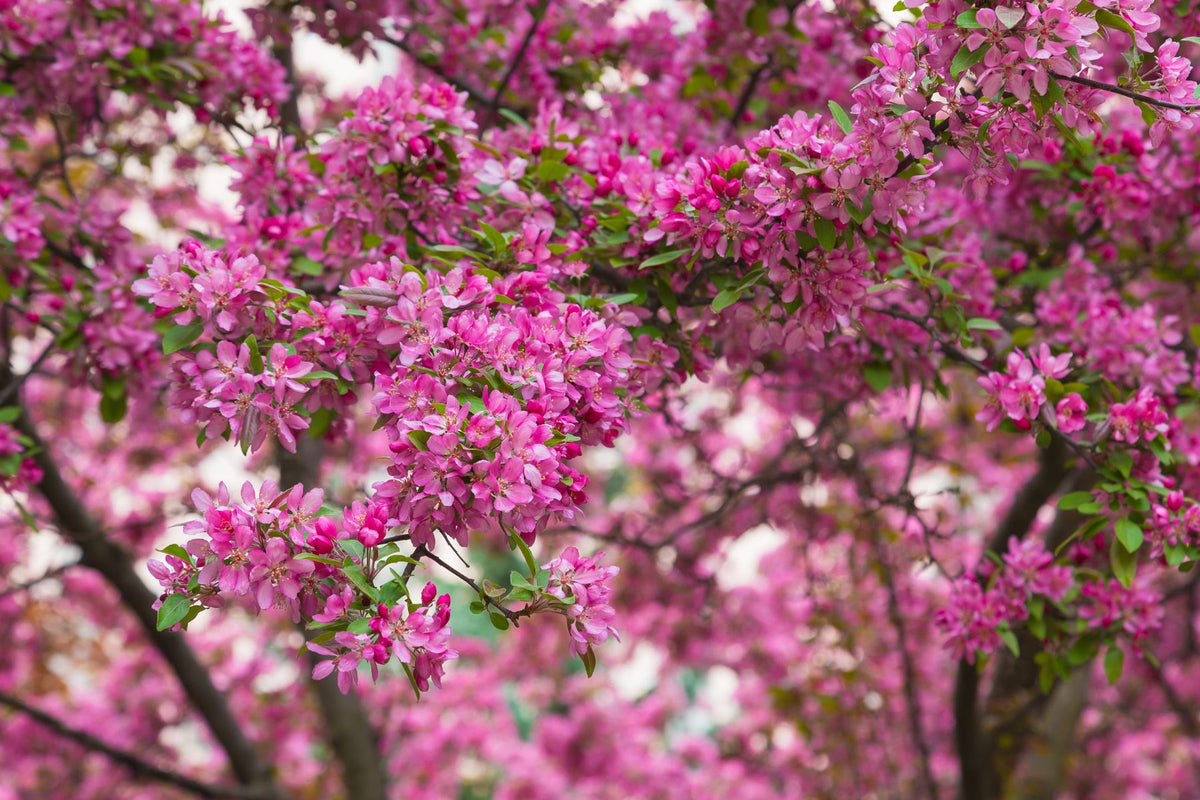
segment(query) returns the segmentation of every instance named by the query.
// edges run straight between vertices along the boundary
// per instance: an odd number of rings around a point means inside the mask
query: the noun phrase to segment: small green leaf
[[[1071,644],[1066,653],[1066,659],[1070,665],[1077,666],[1085,663],[1092,659],[1098,651],[1100,641],[1098,636],[1089,633],[1083,635]]]
[[[509,537],[511,548],[519,549],[528,567],[531,578],[537,575],[538,571],[538,565],[529,547],[516,531],[510,533]]]
[[[293,259],[292,266],[293,270],[301,274],[312,276],[318,276],[324,273],[325,269],[324,265],[314,259],[304,256]]]
[[[829,109],[835,121],[845,134],[850,135],[853,131],[853,123],[848,114],[839,104],[831,99],[828,103]]]
[[[639,265],[639,269],[663,265],[675,261],[681,257],[692,252],[691,248],[686,248],[665,252],[648,258]]]
[[[1019,657],[1020,651],[1018,640],[1014,633],[1009,629],[998,629],[997,633],[1003,642],[1008,648],[1014,656]]]
[[[1074,510],[1085,504],[1093,502],[1093,496],[1091,492],[1083,491],[1078,492],[1073,492],[1063,496],[1058,502],[1057,507],[1063,510]]]
[[[182,594],[173,594],[165,598],[159,609],[156,623],[158,631],[164,631],[183,621],[190,611],[191,605],[190,598]]]
[[[1123,476],[1127,478],[1130,476],[1133,463],[1132,456],[1127,452],[1122,451],[1111,454],[1109,458],[1109,463]]]
[[[570,167],[566,164],[560,161],[542,161],[537,168],[537,174],[539,179],[550,182],[562,180],[570,171]]]
[[[510,109],[506,108],[500,108],[498,111],[499,115],[516,124],[529,129],[531,126],[523,117]]]
[[[10,407],[0,408],[0,423],[11,423],[16,422],[20,415],[20,411],[19,407]]]
[[[1118,519],[1115,524],[1115,532],[1118,539],[1128,552],[1134,553],[1139,549],[1143,542],[1144,538],[1143,532],[1140,526],[1128,519]]]
[[[108,424],[115,424],[121,421],[125,416],[127,412],[127,400],[123,393],[120,397],[114,398],[107,395],[102,396],[100,401],[99,408],[102,420]]]
[[[176,544],[170,544],[160,548],[159,552],[179,558],[188,563],[192,563],[192,559],[190,555],[183,546]]]
[[[892,378],[892,372],[889,366],[878,362],[874,362],[865,365],[863,368],[863,376],[868,385],[877,392],[883,392],[890,386]]]
[[[1095,12],[1095,18],[1096,22],[1106,27],[1112,28],[1123,31],[1132,37],[1136,36],[1135,30],[1129,22],[1122,17],[1113,12],[1103,8],[1097,8]]]
[[[489,618],[494,628],[503,631],[509,629],[509,623],[504,614],[498,611],[493,611],[489,613]]]
[[[590,644],[586,652],[580,656],[582,662],[585,668],[586,674],[589,678],[593,676],[596,666],[596,657],[593,649]]]
[[[1110,685],[1117,683],[1122,675],[1124,658],[1123,651],[1115,646],[1110,646],[1105,653],[1104,662],[1104,671],[1107,679]]]
[[[824,218],[819,217],[813,222],[815,234],[821,249],[827,252],[831,252],[836,246],[837,231],[832,221]]]
[[[984,26],[976,21],[976,9],[970,9],[959,14],[956,18],[955,23],[957,27],[968,29],[982,29]]]
[[[990,319],[979,317],[967,319],[966,325],[968,329],[981,330],[1003,330],[1002,326],[996,321]]]
[[[164,354],[168,355],[187,348],[199,338],[204,332],[204,324],[199,320],[194,320],[186,326],[177,326],[167,331],[163,339],[162,349]]]
[[[727,289],[718,293],[712,302],[711,307],[713,311],[718,313],[734,304],[740,299],[742,292],[736,289]]]
[[[1135,555],[1127,550],[1115,537],[1110,547],[1110,563],[1115,578],[1126,588],[1130,587],[1136,574],[1137,561]]]
[[[616,305],[624,305],[634,303],[640,296],[638,293],[629,292],[615,295],[606,298],[607,302]]]
[[[952,77],[956,78],[965,71],[981,61],[989,48],[987,45],[982,45],[974,51],[968,50],[965,44],[958,50],[951,63],[950,73]]]

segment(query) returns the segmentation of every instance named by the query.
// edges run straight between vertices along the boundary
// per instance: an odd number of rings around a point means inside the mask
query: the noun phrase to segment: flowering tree
[[[1189,796],[1200,779],[1200,571],[1199,295],[1200,143],[1194,132],[1196,9],[1141,0],[1046,0],[1008,5],[906,0],[891,10],[857,0],[678,2],[648,14],[616,0],[416,3],[409,0],[270,0],[227,17],[188,0],[0,0],[0,631],[0,798],[598,798],[661,797],[1120,798]],[[340,97],[294,63],[294,42],[320,40],[365,61],[394,64],[377,84]],[[222,204],[200,189],[217,177],[237,198]]]

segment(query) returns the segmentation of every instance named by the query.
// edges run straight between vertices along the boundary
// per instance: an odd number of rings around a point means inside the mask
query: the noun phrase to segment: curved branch
[[[41,437],[25,409],[21,407],[15,427],[33,442],[33,459],[44,475],[35,487],[51,508],[56,525],[62,534],[81,549],[80,564],[98,571],[117,592],[123,604],[133,612],[146,635],[178,678],[191,704],[203,718],[229,759],[230,765],[239,782],[248,786],[261,787],[264,797],[282,797],[271,778],[271,767],[259,755],[234,716],[225,697],[214,685],[210,674],[181,634],[157,629],[157,613],[151,608],[157,598],[134,571],[128,552],[108,539],[100,523],[85,507],[63,477],[47,443]],[[0,375],[0,387],[7,387],[14,379],[10,372]]]
[[[1157,107],[1189,113],[1200,109],[1200,103],[1185,105],[1157,99],[1125,88],[1118,85],[1094,80],[1080,76],[1070,76],[1051,71],[1050,75],[1057,79],[1122,96]]]
[[[242,787],[228,787],[204,783],[188,777],[156,766],[137,755],[107,744],[98,738],[84,731],[72,727],[46,712],[29,705],[13,695],[0,691],[0,704],[24,714],[55,733],[87,749],[104,755],[114,762],[129,769],[136,777],[168,784],[203,798],[214,800],[265,800],[271,795],[261,790]]]

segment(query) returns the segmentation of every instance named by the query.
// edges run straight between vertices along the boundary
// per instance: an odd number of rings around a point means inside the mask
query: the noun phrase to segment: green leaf
[[[853,123],[848,114],[839,104],[831,99],[828,103],[829,109],[835,121],[845,134],[850,135],[853,131]]]
[[[0,423],[11,423],[16,422],[20,415],[20,407],[10,407],[0,408]]]
[[[344,565],[344,561],[309,552],[303,552],[295,554],[294,558],[301,560],[306,560],[323,563],[339,567]]]
[[[976,9],[970,9],[959,14],[956,18],[955,23],[957,27],[968,29],[982,29],[984,26],[976,21]]]
[[[156,627],[158,631],[164,631],[183,621],[190,611],[191,605],[190,598],[182,594],[173,594],[164,599],[158,611]]]
[[[1121,475],[1127,478],[1130,476],[1133,463],[1132,456],[1127,452],[1122,451],[1111,454],[1109,458],[1109,464],[1115,468]]]
[[[163,339],[162,349],[164,354],[168,355],[187,348],[199,338],[204,332],[204,325],[198,318],[185,326],[176,326],[166,332]]]
[[[1066,654],[1067,661],[1075,667],[1091,660],[1098,651],[1100,642],[1099,637],[1093,634],[1084,634],[1071,645]]]
[[[1129,22],[1122,17],[1111,11],[1101,8],[1097,8],[1094,17],[1097,23],[1106,27],[1112,28],[1123,31],[1132,37],[1136,36],[1135,30]]]
[[[313,259],[305,256],[301,256],[294,259],[292,263],[293,270],[301,274],[312,276],[318,276],[323,274],[325,270],[324,265]]]
[[[495,252],[500,253],[506,249],[507,243],[503,235],[496,229],[486,223],[480,223],[480,229]]]
[[[531,128],[531,125],[520,115],[508,108],[500,108],[498,111],[499,115],[516,124],[526,128]]]
[[[727,289],[718,293],[712,302],[711,307],[713,311],[718,313],[736,303],[742,295],[742,291],[735,289]]]
[[[1110,646],[1105,653],[1104,662],[1104,669],[1105,675],[1110,685],[1117,683],[1122,675],[1124,658],[1123,651],[1115,646]]]
[[[1003,327],[996,321],[990,319],[979,317],[967,319],[966,325],[968,329],[981,330],[1003,330]]]
[[[1140,526],[1128,519],[1118,519],[1115,524],[1115,532],[1118,539],[1128,552],[1134,553],[1139,549],[1143,542],[1144,538],[1143,532]]]
[[[363,593],[373,601],[377,600],[378,594],[376,588],[370,583],[357,565],[352,565],[343,567],[343,573],[349,581]]]
[[[377,234],[368,232],[363,234],[362,239],[362,248],[365,250],[370,250],[382,244],[383,238]]]
[[[110,397],[106,394],[101,397],[99,406],[101,417],[104,422],[108,424],[114,424],[120,422],[125,416],[127,412],[127,400],[124,394],[117,398]]]
[[[1008,628],[996,630],[998,635],[1014,656],[1019,657],[1020,651],[1018,640],[1014,633]]]
[[[1077,491],[1063,496],[1058,502],[1057,507],[1063,510],[1074,510],[1085,504],[1093,501],[1093,496],[1091,492],[1085,491]]]
[[[681,257],[692,252],[692,248],[686,248],[665,252],[648,258],[639,265],[639,269],[663,265],[675,261]]]
[[[631,292],[614,295],[606,298],[607,302],[616,305],[624,305],[634,303],[641,296],[637,293]]]
[[[1110,547],[1110,563],[1115,578],[1126,588],[1130,587],[1136,574],[1137,561],[1135,555],[1127,550],[1115,537]]]
[[[503,613],[496,611],[489,612],[489,618],[494,628],[503,631],[509,629],[509,622]]]
[[[964,44],[957,52],[952,61],[950,71],[952,77],[957,78],[960,74],[981,61],[989,48],[987,45],[982,45],[977,49],[973,51],[968,50]]]
[[[529,547],[524,541],[518,533],[514,532],[510,532],[509,536],[511,548],[519,549],[528,567],[531,578],[537,575],[538,571],[538,565]]]
[[[590,644],[586,652],[580,656],[582,662],[585,668],[586,674],[589,678],[593,676],[596,666],[596,657],[593,649]]]
[[[863,370],[863,376],[868,385],[877,392],[883,392],[890,386],[892,378],[892,372],[890,366],[876,362],[864,365]]]
[[[568,165],[562,162],[548,161],[542,161],[537,168],[537,175],[541,180],[548,181],[560,181],[569,173],[570,169]]]
[[[176,544],[170,544],[159,549],[159,552],[179,558],[188,563],[192,563],[192,559],[190,555],[183,546]]]
[[[821,249],[827,252],[831,252],[836,246],[837,231],[832,221],[821,217],[819,217],[813,222],[815,234]]]

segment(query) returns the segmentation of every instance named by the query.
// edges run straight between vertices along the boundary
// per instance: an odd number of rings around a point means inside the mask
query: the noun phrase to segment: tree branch
[[[236,720],[224,696],[214,685],[209,673],[181,634],[157,629],[157,615],[152,606],[157,598],[136,574],[124,549],[107,539],[104,530],[65,481],[47,443],[41,437],[23,406],[14,426],[34,443],[33,459],[44,475],[35,487],[50,507],[59,531],[81,549],[80,564],[98,571],[117,592],[125,606],[133,612],[146,635],[178,678],[192,706],[203,718],[227,756],[235,776],[244,785],[261,788],[264,797],[282,797],[271,778],[271,766],[262,760]],[[10,385],[14,378],[10,373],[0,373],[0,388]]]
[[[532,17],[531,23],[522,41],[511,58],[507,68],[494,91],[480,125],[479,133],[480,137],[490,127],[494,124],[496,115],[500,107],[500,101],[511,80],[522,62],[528,49],[547,10],[548,0],[537,0],[539,1],[528,9]]]
[[[207,784],[156,766],[137,755],[111,746],[89,733],[74,728],[46,712],[29,705],[13,695],[0,691],[0,704],[24,714],[55,733],[78,744],[87,749],[104,755],[114,762],[129,769],[137,778],[165,783],[203,798],[215,800],[266,800],[270,795],[264,791],[242,787],[229,787]]]
[[[1050,75],[1057,79],[1116,94],[1150,105],[1166,109],[1177,110],[1187,113],[1200,109],[1200,104],[1191,104],[1185,105],[1157,99],[1125,88],[1118,85],[1102,82],[1079,76],[1070,76],[1051,71]]]

